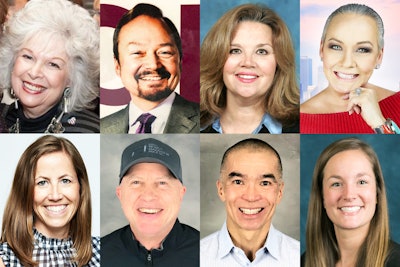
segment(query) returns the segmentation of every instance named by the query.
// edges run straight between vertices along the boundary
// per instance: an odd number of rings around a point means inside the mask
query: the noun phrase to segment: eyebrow
[[[66,64],[66,62],[63,58],[56,56],[51,57],[50,55],[50,57],[46,57],[46,60],[53,60],[57,59],[60,60]],[[32,54],[35,54],[35,52],[28,48],[23,48],[19,51],[21,52],[25,52],[24,51],[28,52]],[[47,53],[46,54],[47,56]]]
[[[372,42],[368,41],[361,41],[356,43],[357,45],[366,44],[371,44],[369,45],[373,46]],[[331,38],[327,40],[330,41],[335,41],[339,43],[343,44],[343,41],[339,40],[335,38]]]
[[[164,47],[168,46],[173,47],[175,47],[175,44],[170,42],[165,42],[167,43],[162,43],[158,44],[159,46]],[[128,47],[130,45],[143,46],[146,44],[134,41],[132,41],[128,43]]]
[[[230,179],[236,177],[244,178],[248,176],[241,173],[233,171],[228,174],[228,178]],[[270,173],[266,173],[268,174],[263,174],[259,177],[262,179],[264,179],[269,178],[274,180],[275,181],[277,180],[274,174]]]
[[[272,48],[273,48],[272,44],[266,43],[260,43],[255,46],[258,47],[268,46]],[[234,46],[242,47],[240,44],[232,43],[229,45]]]
[[[364,177],[366,176],[371,177],[368,173],[364,172],[359,172],[361,173],[357,173],[355,177],[356,178]],[[343,177],[339,175],[332,175],[326,178],[329,179],[339,179],[343,180]]]

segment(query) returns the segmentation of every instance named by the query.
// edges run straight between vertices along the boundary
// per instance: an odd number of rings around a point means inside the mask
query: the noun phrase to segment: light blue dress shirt
[[[251,134],[255,134],[259,133],[263,126],[266,127],[271,134],[281,134],[282,132],[282,124],[267,113],[265,113],[260,123],[257,127]],[[219,118],[218,118],[212,123],[212,128],[219,133],[223,133]]]
[[[246,256],[243,250],[235,246],[232,241],[225,222],[220,231],[214,233],[200,240],[200,267],[243,267],[247,266],[256,267],[276,266],[283,267],[300,267],[300,242],[275,229],[272,224],[271,224],[265,244],[256,253],[256,257],[252,263]]]

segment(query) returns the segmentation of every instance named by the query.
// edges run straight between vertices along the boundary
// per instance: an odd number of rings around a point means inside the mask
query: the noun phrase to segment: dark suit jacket
[[[168,118],[164,133],[199,133],[199,104],[188,101],[179,95],[175,93],[176,94],[174,102],[173,102],[170,114]],[[127,107],[117,112],[105,117],[101,119],[100,124],[100,133],[128,133],[129,127],[129,104]]]

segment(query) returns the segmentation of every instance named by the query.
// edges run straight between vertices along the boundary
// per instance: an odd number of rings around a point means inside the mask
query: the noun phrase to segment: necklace
[[[65,130],[61,122],[61,120],[65,112],[63,111],[58,115],[60,116],[54,116],[44,132],[45,133],[63,133]],[[19,118],[17,118],[16,121],[16,123],[12,125],[9,129],[9,132],[12,133],[20,133],[20,125]]]

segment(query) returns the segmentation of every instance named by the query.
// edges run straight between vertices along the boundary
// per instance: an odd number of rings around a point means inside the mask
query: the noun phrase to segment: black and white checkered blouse
[[[34,238],[35,240],[33,252],[33,260],[39,263],[38,267],[69,266],[77,266],[77,264],[71,260],[76,253],[71,238],[65,239],[60,239],[48,238],[43,235],[34,228]],[[0,244],[0,255],[6,267],[22,267],[21,263],[7,243]],[[100,237],[92,237],[92,250],[93,254],[91,259],[86,266],[92,267],[93,266],[100,266]]]

